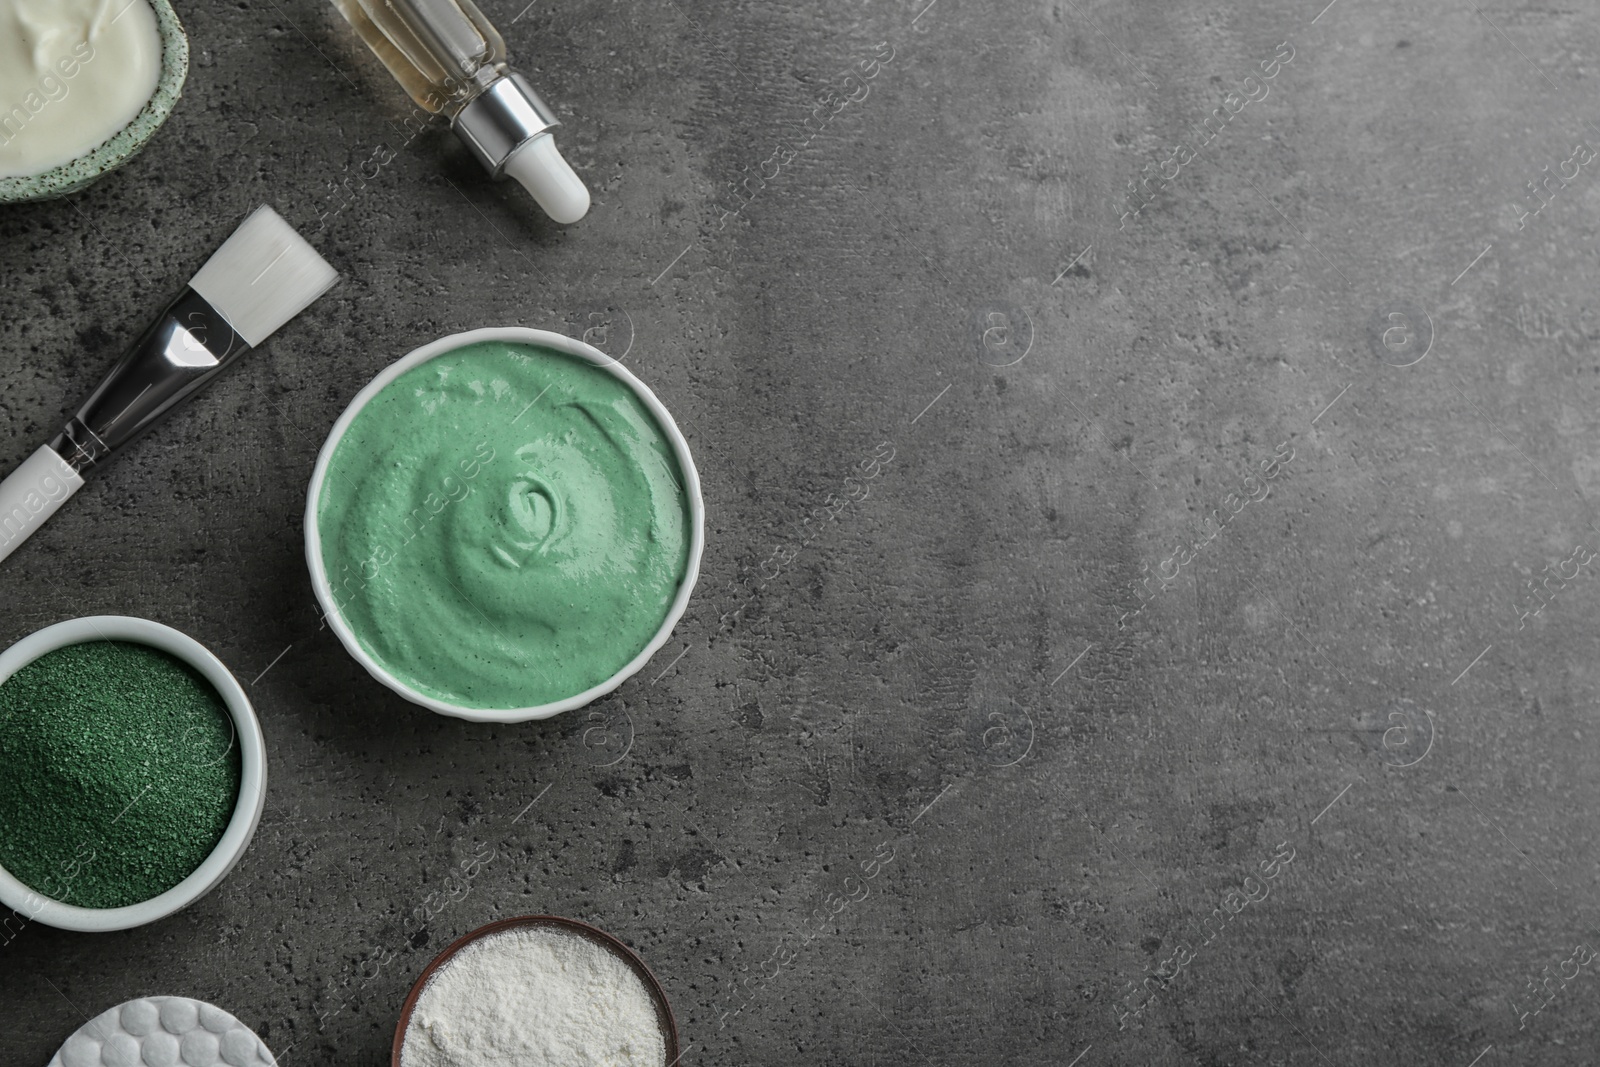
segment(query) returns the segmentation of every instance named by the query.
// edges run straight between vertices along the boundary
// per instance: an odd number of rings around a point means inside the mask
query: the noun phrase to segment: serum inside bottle
[[[449,117],[452,128],[493,178],[515,177],[557,223],[576,222],[586,214],[590,203],[589,192],[558,151],[551,130],[559,124],[554,114],[522,76],[509,68],[504,39],[471,0],[331,0],[351,26],[420,107]]]

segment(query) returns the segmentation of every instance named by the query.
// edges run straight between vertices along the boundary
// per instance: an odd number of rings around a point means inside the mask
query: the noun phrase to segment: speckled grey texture
[[[516,186],[489,184],[442,130],[410,136],[405,98],[323,2],[184,3],[195,61],[182,104],[146,153],[80,197],[0,212],[0,461],[20,461],[250,207],[271,202],[346,273],[342,284],[183,413],[106,471],[0,570],[4,641],[66,616],[109,610],[153,616],[205,641],[248,683],[270,745],[272,794],[253,848],[228,880],[192,909],[149,928],[93,938],[28,927],[0,950],[0,1009],[14,1062],[40,1064],[87,1015],[144,992],[179,992],[228,1005],[289,1065],[383,1065],[401,997],[432,952],[483,921],[538,911],[584,918],[635,945],[671,994],[690,1062],[705,1064],[1472,1064],[1584,1064],[1600,1045],[1592,906],[1600,738],[1595,494],[1600,491],[1595,234],[1600,185],[1572,149],[1588,137],[1600,31],[1587,9],[1448,3],[999,0],[486,4],[531,81],[562,113],[561,146],[596,192],[592,217],[568,229],[547,224]],[[500,322],[600,334],[669,406],[694,447],[709,507],[705,573],[675,642],[605,703],[537,725],[478,728],[415,709],[368,679],[317,621],[299,547],[305,481],[328,426],[385,363],[440,334]]]

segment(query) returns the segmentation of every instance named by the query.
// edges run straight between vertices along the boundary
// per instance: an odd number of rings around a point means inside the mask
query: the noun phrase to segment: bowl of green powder
[[[0,654],[0,887],[0,904],[14,913],[3,922],[7,941],[31,920],[62,929],[94,932],[126,929],[159,920],[191,904],[217,885],[241,858],[257,827],[265,799],[265,746],[257,718],[241,686],[219,659],[195,640],[167,626],[135,617],[97,616],[69,620],[37,631]]]

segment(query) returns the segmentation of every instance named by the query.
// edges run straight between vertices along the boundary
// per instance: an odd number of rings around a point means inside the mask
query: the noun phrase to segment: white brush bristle
[[[189,286],[214,307],[253,348],[327,291],[339,275],[291,226],[265,204],[251,213],[192,279]]]

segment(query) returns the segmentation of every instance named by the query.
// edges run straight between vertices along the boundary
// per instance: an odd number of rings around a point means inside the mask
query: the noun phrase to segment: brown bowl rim
[[[582,921],[559,916],[539,914],[507,918],[488,923],[458,938],[434,957],[417,978],[403,1003],[391,1048],[391,1067],[400,1067],[402,1050],[415,1004],[434,973],[458,952],[472,942],[513,928],[560,927],[600,945],[621,957],[642,980],[655,1006],[663,1037],[667,1067],[676,1067],[680,1056],[677,1023],[663,986],[640,956],[619,938],[599,928]]]

